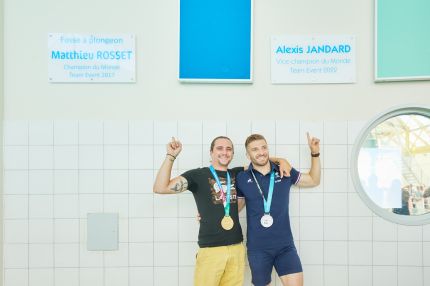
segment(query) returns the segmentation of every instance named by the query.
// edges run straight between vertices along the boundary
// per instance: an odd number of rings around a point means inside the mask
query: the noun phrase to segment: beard
[[[217,163],[221,166],[225,166],[226,167],[231,163],[232,159],[233,158],[228,159],[224,159],[218,158],[216,159]]]
[[[251,160],[253,165],[258,166],[265,166],[267,165],[269,161],[269,157],[263,156],[258,156],[260,157]],[[259,159],[262,157],[263,157],[263,159]]]

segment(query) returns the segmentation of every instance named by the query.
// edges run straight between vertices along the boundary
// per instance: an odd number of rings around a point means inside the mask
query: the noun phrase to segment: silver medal
[[[261,225],[266,228],[270,227],[271,225],[272,227],[273,221],[273,217],[269,214],[264,214],[261,219]]]

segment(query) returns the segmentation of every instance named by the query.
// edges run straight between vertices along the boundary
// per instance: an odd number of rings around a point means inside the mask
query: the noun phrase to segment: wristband
[[[174,160],[177,158],[173,155],[168,153],[167,152],[166,156],[171,156],[173,159]]]
[[[319,157],[320,155],[319,151],[318,153],[311,153],[311,157]]]

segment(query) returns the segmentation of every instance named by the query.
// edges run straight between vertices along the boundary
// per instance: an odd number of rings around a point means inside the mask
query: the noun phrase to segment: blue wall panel
[[[252,78],[251,58],[252,52],[252,0],[180,0],[180,43],[179,76],[180,80],[226,81],[241,81],[250,82]]]

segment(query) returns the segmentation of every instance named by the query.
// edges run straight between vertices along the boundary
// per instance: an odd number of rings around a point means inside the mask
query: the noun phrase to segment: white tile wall
[[[395,242],[382,242],[374,241],[373,246],[373,261],[374,265],[396,265],[397,263],[398,254],[397,243]]]
[[[30,145],[29,148],[29,168],[30,170],[34,169],[53,170],[54,160],[53,158],[54,152],[52,145],[50,146],[34,146]]]
[[[395,266],[376,266],[376,264],[373,268],[373,285],[397,285],[398,278],[397,275],[397,267]]]
[[[55,169],[60,169],[77,170],[78,168],[78,154],[79,150],[77,145],[73,146],[55,146],[54,149],[54,163]]]
[[[349,273],[349,285],[351,286],[355,286],[372,285],[372,267],[370,266],[349,266],[348,275]]]
[[[186,145],[190,145],[194,144],[198,145],[202,145],[202,123],[203,122],[195,120],[197,121],[184,121],[178,122],[178,136],[181,140],[182,144]],[[185,147],[184,150],[185,152]]]
[[[29,279],[30,285],[42,285],[53,286],[54,284],[54,273],[53,269],[30,269],[29,274]]]
[[[78,130],[78,135],[79,141],[78,141],[80,145],[98,145],[103,144],[103,121],[79,121]]]
[[[32,145],[53,145],[53,139],[54,141],[53,132],[53,121],[43,120],[38,120],[36,121],[30,121],[29,124],[29,144]]]
[[[29,150],[28,146],[10,146],[6,145],[4,148],[3,158],[4,162],[4,166],[5,170],[26,170],[28,169],[29,159]]]
[[[48,243],[52,244],[54,240],[54,220],[50,219],[30,219],[28,222],[28,232],[29,234],[28,239],[29,243]]]
[[[104,270],[101,268],[81,268],[79,274],[80,281],[79,279],[80,286],[103,286],[104,284]]]
[[[349,241],[349,264],[352,265],[372,265],[372,257],[373,245],[371,241]]]
[[[4,143],[6,146],[15,145],[28,145],[29,141],[28,121],[8,121],[8,122],[4,124]]]
[[[97,251],[88,251],[87,249],[86,242],[80,244],[80,253],[79,251],[80,265],[81,269],[85,268],[87,267],[92,269],[95,268],[103,267],[103,252]]]
[[[154,241],[161,242],[173,242],[178,240],[178,219],[176,218],[154,218]]]
[[[70,286],[80,285],[79,284],[79,269],[77,268],[55,268],[54,277],[55,285]]]
[[[4,243],[28,243],[29,239],[29,230],[28,221],[26,220],[6,220],[4,223]]]
[[[4,195],[4,218],[7,219],[28,218],[29,209],[28,208],[28,196],[22,195]]]
[[[268,139],[272,155],[287,158],[295,168],[306,172],[310,165],[309,150],[306,139],[306,132],[321,139],[323,174],[321,186],[310,190],[293,189],[290,199],[291,224],[305,272],[306,286],[408,285],[425,286],[430,284],[430,226],[399,226],[375,216],[363,203],[352,186],[349,169],[349,152],[364,123],[360,121],[335,121],[319,122],[274,120],[234,121],[108,121],[49,120],[45,121],[6,121],[4,128],[4,286],[89,286],[192,285],[198,231],[197,210],[191,193],[169,196],[153,195],[152,190],[153,180],[166,152],[165,145],[174,136],[182,140],[184,148],[173,168],[173,174],[177,175],[188,169],[209,164],[209,143],[217,135],[229,135],[235,144],[235,157],[231,165],[242,165],[247,163],[244,146],[245,138],[252,132],[260,132]],[[119,214],[119,251],[87,251],[86,246],[86,225],[87,213],[112,212]],[[250,274],[247,268],[244,285],[250,285]],[[281,285],[280,280],[273,274],[273,286]],[[242,213],[243,230],[246,230],[246,219]]]
[[[54,145],[58,146],[59,145],[78,145],[78,121],[74,120],[56,120],[58,121],[54,121]]]
[[[178,283],[178,267],[154,267],[154,286],[177,285]]]
[[[251,132],[254,134],[255,133],[261,134],[265,137],[266,141],[270,144],[272,144],[277,141],[276,140],[276,122],[271,120],[255,120],[251,122],[252,128]],[[244,144],[244,139],[242,139],[241,144]]]
[[[29,284],[29,271],[26,269],[5,269],[4,272],[4,285],[17,286],[28,286]],[[38,284],[41,285],[45,285],[43,284]]]
[[[117,194],[121,194],[128,193],[129,189],[128,182],[129,184],[129,175],[127,170],[106,170],[104,173],[104,192],[106,193]]]
[[[237,151],[237,147],[240,146],[244,146],[246,138],[252,133],[252,126],[251,121],[247,121],[243,120],[244,121],[232,121],[227,123],[227,135],[232,141],[235,145],[235,150]],[[210,144],[210,142],[203,142],[203,144]]]
[[[128,274],[128,269],[126,268],[107,268],[105,271],[105,285],[107,286],[128,285],[128,279],[129,281]]]
[[[214,138],[218,137],[219,136],[226,136],[227,130],[226,131],[227,126],[225,121],[219,120],[208,120],[202,122],[204,128],[202,128],[202,139],[201,144],[210,144]]]
[[[352,240],[364,241],[368,241],[372,240],[372,226],[373,220],[372,222],[372,217],[354,217],[350,216],[349,218],[348,216],[348,237]]]
[[[54,255],[55,267],[79,267],[79,244],[75,243],[77,244],[55,244],[54,249],[55,257]]]
[[[325,240],[346,241],[348,240],[348,218],[345,216],[340,216],[338,217],[325,217],[324,220],[324,238]]]
[[[153,128],[153,121],[130,121],[128,126],[129,134],[129,144],[132,145],[140,145],[144,144],[151,145],[154,143]]]
[[[80,230],[79,219],[73,219],[67,218],[69,219],[55,219],[54,222],[54,241],[57,243],[79,243],[80,241],[79,232]]]
[[[54,250],[52,246],[52,244],[29,244],[29,255],[28,253],[29,259],[29,268],[49,268],[54,266]]]
[[[96,145],[90,146],[92,145],[80,145],[79,148],[79,168],[85,170],[94,170],[92,169],[98,170],[102,170],[103,168],[103,147],[101,144],[100,146]]]
[[[299,145],[300,129],[299,121],[292,121],[278,120],[280,121],[276,121],[276,144],[278,144]]]
[[[300,228],[300,240],[313,240],[320,241],[324,239],[324,218],[322,217],[301,217],[299,226]]]
[[[4,171],[4,175],[3,179],[4,183],[4,188],[3,190],[4,194],[26,194],[28,193],[29,183],[29,173],[28,171],[20,170],[12,170],[8,171]]]
[[[164,146],[165,145],[169,142],[170,142],[172,137],[177,137],[178,133],[178,122],[174,121],[155,121],[154,124],[154,139],[153,144],[160,145],[160,144]]]
[[[415,267],[411,267],[399,266],[398,269],[398,285],[400,286],[419,285],[423,285],[423,269],[421,268]]]
[[[14,268],[28,268],[29,260],[29,253],[28,248],[29,248],[28,244],[9,244],[5,243],[3,247],[4,267],[5,269]]]
[[[79,193],[79,175],[78,170],[54,170],[54,182],[53,186],[55,195],[56,194],[75,194]]]
[[[114,251],[105,251],[104,254],[104,266],[107,267],[111,268],[120,267],[127,267],[129,262],[129,250],[128,243],[119,243],[119,247],[118,250]]]
[[[340,145],[338,144],[346,145],[348,141],[347,133],[348,131],[348,126],[347,122],[343,121],[327,121],[325,122],[324,123],[324,137],[320,139],[322,139],[326,145]]]
[[[127,145],[129,141],[129,131],[128,122],[126,121],[105,121],[103,127],[103,143],[109,145]]]
[[[345,241],[325,241],[324,244],[324,264],[329,265],[347,265],[348,261],[348,251],[347,242]]]
[[[339,266],[329,265],[325,267],[324,272],[324,280],[325,284],[333,286],[341,286],[348,285],[348,270],[347,266]]]
[[[129,158],[129,169],[135,170],[134,169],[140,170],[145,169],[153,169],[153,146],[151,145],[130,145],[128,150]]]

